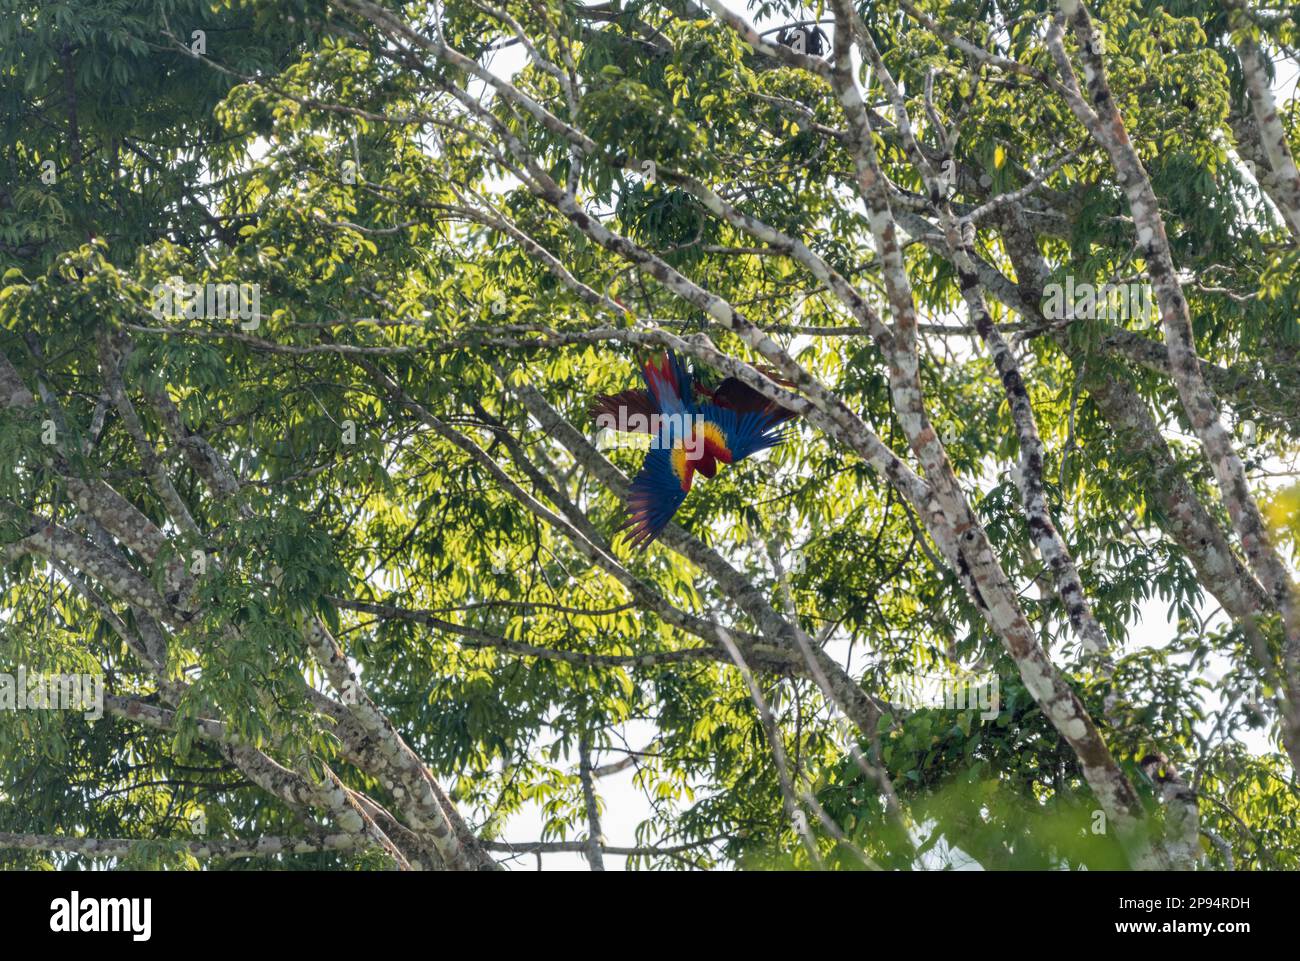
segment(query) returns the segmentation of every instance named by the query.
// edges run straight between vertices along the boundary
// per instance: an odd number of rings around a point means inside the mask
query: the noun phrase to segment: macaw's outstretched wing
[[[681,448],[656,447],[649,450],[641,469],[631,484],[627,500],[629,516],[619,530],[631,528],[627,542],[634,548],[643,548],[659,536],[683,502],[691,486],[691,473],[687,468]]]
[[[590,409],[590,414],[596,422],[598,428],[622,431],[651,432],[651,417],[656,412],[654,403],[648,391],[641,389],[629,389],[615,394],[598,396]]]
[[[796,416],[794,412],[769,399],[739,379],[732,377],[724,379],[712,393],[712,401],[720,407],[732,410],[738,413],[765,413],[770,415],[774,422],[780,422]],[[775,369],[759,367],[764,376],[785,387],[793,387],[793,383],[777,375]]]
[[[781,408],[751,412],[741,412],[712,403],[700,404],[699,412],[705,422],[704,436],[707,454],[724,463],[733,464],[756,452],[772,447],[784,440],[786,431],[780,425],[791,415]]]

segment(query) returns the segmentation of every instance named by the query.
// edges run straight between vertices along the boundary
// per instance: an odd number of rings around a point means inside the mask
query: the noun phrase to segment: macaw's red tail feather
[[[597,397],[590,410],[590,415],[596,422],[598,427],[606,427],[617,430],[632,430],[650,432],[651,417],[655,412],[654,403],[648,392],[642,389],[631,389],[610,395],[602,395]]]

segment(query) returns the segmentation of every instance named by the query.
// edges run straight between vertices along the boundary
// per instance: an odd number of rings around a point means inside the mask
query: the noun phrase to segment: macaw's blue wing
[[[697,408],[705,423],[705,449],[707,454],[724,463],[733,464],[756,452],[775,446],[783,440],[786,432],[782,425],[786,419],[785,412],[780,408],[743,413],[711,403],[704,403]]]
[[[643,548],[659,536],[684,501],[691,485],[692,474],[681,447],[673,449],[658,447],[649,450],[641,469],[631,484],[627,500],[629,517],[619,529],[631,529],[627,541],[632,547]]]

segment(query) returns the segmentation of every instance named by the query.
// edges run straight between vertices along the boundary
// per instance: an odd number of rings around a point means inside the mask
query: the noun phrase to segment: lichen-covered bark
[[[1256,123],[1255,133],[1268,165],[1261,178],[1261,185],[1267,182],[1266,190],[1279,209],[1291,233],[1293,241],[1300,245],[1300,175],[1268,79],[1265,51],[1252,34],[1256,28],[1249,18],[1247,4],[1242,0],[1228,0],[1227,4],[1233,12],[1232,24],[1242,35],[1237,47],[1250,103]]]
[[[1248,483],[1244,467],[1221,420],[1218,401],[1204,377],[1196,348],[1188,305],[1176,272],[1164,224],[1151,182],[1133,146],[1111,92],[1092,19],[1085,5],[1077,0],[1060,0],[1059,9],[1078,39],[1088,93],[1087,103],[1077,84],[1057,20],[1048,31],[1048,44],[1066,89],[1068,106],[1108,153],[1132,213],[1138,248],[1144,258],[1158,306],[1173,379],[1185,412],[1209,462],[1248,563],[1282,615],[1286,639],[1284,659],[1290,731],[1300,728],[1300,591],[1271,541],[1268,527]],[[1287,748],[1293,762],[1300,771],[1300,741],[1287,737]]]
[[[1140,840],[1145,815],[1135,790],[1115,761],[1086,709],[1047,657],[1020,608],[1016,594],[958,484],[942,444],[925,413],[916,343],[918,322],[910,282],[901,255],[896,224],[879,164],[863,99],[852,74],[848,46],[854,12],[847,0],[833,3],[837,19],[835,68],[832,83],[847,118],[859,192],[866,206],[894,319],[894,350],[889,357],[891,390],[895,413],[952,529],[958,534],[961,552],[978,586],[986,616],[1012,656],[1032,697],[1078,756],[1086,779],[1109,817],[1136,846],[1138,862],[1162,863],[1162,856]]]

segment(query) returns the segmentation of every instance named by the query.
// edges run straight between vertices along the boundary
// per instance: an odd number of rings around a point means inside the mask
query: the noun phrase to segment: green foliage
[[[703,314],[593,242],[521,186],[501,156],[466,131],[443,85],[464,79],[434,62],[396,65],[375,32],[319,2],[5,2],[0,8],[0,350],[32,386],[43,379],[66,421],[67,472],[108,482],[168,537],[153,565],[125,554],[159,592],[197,550],[211,560],[189,599],[198,613],[167,644],[168,677],[189,683],[171,736],[111,716],[92,724],[72,713],[0,712],[0,830],[138,839],[116,866],[191,870],[189,818],[203,809],[211,837],[314,834],[302,811],[256,787],[192,723],[212,716],[286,766],[304,758],[391,803],[391,788],[361,772],[313,710],[302,626],[318,616],[339,639],[366,690],[487,838],[532,804],[542,812],[545,841],[586,837],[576,746],[584,736],[612,758],[629,730],[653,734],[632,783],[650,801],[636,841],[688,849],[632,858],[634,866],[807,867],[750,694],[731,666],[700,658],[633,667],[581,660],[684,652],[702,644],[645,603],[382,386],[376,370],[481,448],[553,513],[572,505],[607,542],[624,508],[517,400],[527,384],[591,439],[591,397],[632,385],[644,353],[619,342],[507,345],[543,327],[570,334],[615,322],[528,255],[514,234],[464,215],[482,197],[586,284],[678,334],[707,329]],[[1029,539],[1011,469],[1019,450],[1002,386],[965,323],[952,265],[919,242],[903,253],[921,308],[942,330],[924,338],[921,374],[931,415],[1039,638],[1097,718],[1113,693],[1120,720],[1103,733],[1157,819],[1160,806],[1138,760],[1157,750],[1194,775],[1203,825],[1228,844],[1238,868],[1298,868],[1296,784],[1259,686],[1251,640],[1224,621],[1193,563],[1168,534],[1153,467],[1104,417],[1091,393],[1109,380],[1131,381],[1160,424],[1189,483],[1217,505],[1169,378],[1106,348],[1106,323],[1027,333],[1020,353],[1046,448],[1047,498],[1101,623],[1122,654],[1111,682],[1079,646]],[[676,518],[784,611],[785,592],[760,542],[776,541],[799,624],[827,636],[866,690],[886,697],[895,680],[981,662],[1002,679],[1000,714],[898,708],[860,744],[893,778],[911,835],[900,831],[830,723],[833,710],[810,677],[758,672],[796,774],[857,846],[886,867],[1115,868],[1125,863],[1071,752],[1033,703],[988,625],[887,482],[803,421],[782,448],[699,485]],[[883,307],[877,256],[842,140],[818,132],[844,126],[841,106],[818,78],[759,59],[730,28],[677,15],[678,4],[629,3],[597,22],[567,0],[504,4],[550,59],[570,58],[582,103],[569,106],[561,80],[519,57],[513,82],[596,143],[574,183],[587,210],[753,317],[908,460],[880,354],[809,274],[712,216],[672,173],[706,180],[746,213],[798,238]],[[1201,357],[1226,370],[1229,420],[1256,422],[1255,476],[1297,456],[1297,253],[1228,147],[1243,85],[1218,3],[1101,2],[1111,83],[1159,197],[1179,267],[1205,281],[1187,286]],[[891,3],[861,9],[916,118],[931,69],[936,111],[962,123],[957,160],[980,186],[957,196],[967,210],[1073,153],[1047,181],[1042,248],[1057,274],[1103,282],[1140,273],[1126,202],[1105,156],[1055,95],[963,60]],[[156,701],[157,689],[100,607],[38,557],[19,555],[0,572],[0,669],[105,671],[112,694]],[[46,401],[34,412],[0,407],[0,546],[30,536],[32,514],[72,527],[79,516],[41,439]],[[972,42],[1047,71],[1040,3],[917,3]],[[661,545],[638,555],[616,546],[618,562],[677,609],[755,631],[724,586]],[[179,528],[119,410],[91,437],[106,377],[102,337],[122,337],[121,376],[201,537]],[[260,325],[151,316],[155,286],[176,275],[193,284],[257,283]],[[445,37],[468,57],[507,56],[513,31],[473,4],[449,4]],[[159,395],[232,466],[242,490],[217,498],[150,398]],[[561,185],[575,162],[568,144],[494,99],[493,114]],[[1264,498],[1277,540],[1293,561],[1300,541],[1300,487],[1281,484]],[[276,867],[360,869],[383,863],[373,852],[281,855]],[[883,167],[899,189],[922,190],[896,136],[879,140]],[[92,867],[89,857],[0,850],[0,867]],[[179,50],[163,30],[207,30],[208,64]],[[789,3],[750,3],[767,28],[808,14]],[[831,867],[860,868],[850,850],[817,833]],[[990,229],[977,252],[1010,275],[1006,252]],[[708,328],[731,356],[758,359],[736,336]],[[614,448],[607,459],[632,475],[641,452]],[[1112,325],[1157,339],[1147,317]],[[425,612],[426,618],[388,616],[365,605]],[[1272,40],[1292,44],[1295,25],[1283,20]],[[1259,625],[1276,657],[1281,627]],[[526,656],[522,644],[575,657]],[[1297,144],[1294,100],[1283,111]]]

